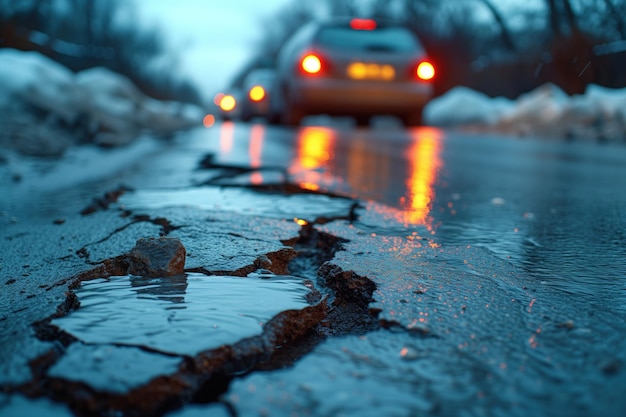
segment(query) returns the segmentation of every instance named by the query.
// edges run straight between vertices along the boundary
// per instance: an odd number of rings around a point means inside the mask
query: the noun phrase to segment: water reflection
[[[227,155],[233,150],[234,132],[235,126],[233,122],[230,121],[226,121],[221,124],[220,129],[219,139],[220,145],[220,153]]]
[[[442,166],[442,161],[440,157],[442,132],[438,129],[432,128],[422,128],[411,131],[412,144],[408,152],[410,167],[410,171],[406,182],[407,188],[406,196],[401,198],[401,206],[404,210],[404,224],[424,225],[432,232],[432,217],[429,216],[435,196],[435,184],[439,172]]]
[[[181,275],[164,278],[132,277],[129,282],[137,295],[137,298],[156,299],[164,301],[168,301],[177,304],[185,303],[185,295],[188,284],[186,275]]]
[[[67,316],[52,320],[54,324],[86,343],[95,344],[142,346],[169,353],[195,355],[199,352],[235,342],[262,333],[264,323],[282,311],[299,310],[309,305],[306,300],[310,290],[302,284],[301,279],[290,276],[272,276],[272,280],[251,275],[246,278],[223,276],[208,276],[192,273],[187,275],[184,284],[179,280],[168,287],[165,280],[156,280],[154,284],[138,281],[133,277],[119,276],[85,282],[76,292],[82,307]],[[184,301],[184,305],[171,304],[177,298]]]
[[[300,186],[305,189],[316,191],[323,187],[324,182],[330,183],[333,177],[328,172],[325,174],[323,169],[333,157],[336,137],[336,133],[334,129],[323,127],[303,127],[298,134],[297,141],[296,156],[289,169],[289,174],[297,178]]]
[[[274,156],[274,150],[283,155],[280,161],[289,160],[288,176],[303,189],[314,191],[328,190],[332,192],[356,196],[364,200],[380,202],[388,206],[389,215],[405,226],[424,226],[434,234],[434,220],[431,214],[435,197],[435,186],[443,165],[442,154],[443,132],[438,129],[425,127],[409,130],[385,131],[383,135],[377,130],[346,130],[323,126],[306,126],[296,131],[295,141],[288,141],[286,147],[273,149],[279,132],[272,131],[269,137],[266,125],[256,124],[235,134],[235,124],[223,122],[220,133],[221,158],[225,160],[239,160],[247,153],[246,160],[251,168],[264,168]],[[250,183],[260,184],[267,180],[260,170],[250,174]],[[237,147],[239,156],[232,150]]]
[[[249,155],[251,168],[261,168],[262,153],[265,131],[265,125],[256,124],[252,126],[250,133]],[[263,176],[260,171],[256,171],[251,174],[250,180],[253,185],[263,184]]]
[[[363,199],[376,201],[389,205],[390,214],[403,225],[422,225],[433,231],[433,219],[430,214],[435,196],[435,185],[443,165],[441,157],[443,132],[434,128],[422,128],[388,134],[381,138],[380,132],[359,130],[343,131],[325,127],[305,127],[298,131],[296,153],[289,170],[290,174],[303,188],[311,190],[329,189],[358,196]]]
[[[386,149],[373,148],[368,142],[371,142],[370,138],[366,132],[360,132],[356,131],[354,137],[350,138],[350,144],[347,154],[344,158],[347,169],[345,176],[348,184],[353,192],[368,199],[373,199],[379,201],[385,198],[384,195],[392,188],[390,182],[393,181],[391,171],[394,165],[391,159],[391,153]],[[387,148],[390,144],[386,142],[380,142],[379,147]]]

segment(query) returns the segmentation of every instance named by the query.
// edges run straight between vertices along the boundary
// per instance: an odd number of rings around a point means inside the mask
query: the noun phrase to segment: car
[[[258,68],[250,71],[243,81],[243,87],[244,95],[241,100],[241,119],[247,122],[254,118],[259,117],[268,119],[270,116],[270,103],[272,92],[272,88],[275,81],[275,71],[270,68]]]
[[[279,53],[276,65],[275,93],[272,98],[272,114],[288,125],[298,125],[306,115],[353,116],[359,125],[367,125],[371,116],[378,115],[391,115],[399,117],[408,126],[421,124],[423,107],[434,95],[433,81],[436,75],[436,69],[418,38],[408,26],[398,22],[356,18],[334,18],[326,20],[314,21],[300,29],[285,44]]]

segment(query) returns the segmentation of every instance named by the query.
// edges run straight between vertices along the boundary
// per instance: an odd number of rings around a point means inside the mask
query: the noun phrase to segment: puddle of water
[[[252,274],[247,278],[223,276],[209,276],[191,273],[181,277],[147,279],[142,277],[120,276],[84,282],[82,287],[76,291],[82,306],[66,317],[55,319],[52,323],[88,344],[111,344],[133,346],[143,346],[167,353],[193,356],[204,351],[235,343],[242,339],[261,334],[263,324],[282,311],[303,309],[308,306],[306,297],[310,290],[302,284],[302,280],[291,276],[279,276],[264,274]]]
[[[134,347],[100,346],[96,347],[85,345],[81,343],[75,343],[70,346],[61,359],[50,368],[49,375],[73,381],[82,382],[97,390],[106,392],[123,393],[147,383],[152,379],[161,375],[166,375],[175,373],[182,359],[143,351]]]
[[[130,210],[149,209],[160,209],[168,207],[193,206],[201,209],[234,212],[247,215],[255,215],[272,218],[285,219],[301,218],[312,220],[322,217],[342,217],[348,215],[354,200],[339,198],[333,198],[325,195],[315,194],[303,194],[287,195],[256,193],[248,190],[236,188],[199,187],[195,188],[168,190],[144,190],[125,194],[119,200],[122,205]]]

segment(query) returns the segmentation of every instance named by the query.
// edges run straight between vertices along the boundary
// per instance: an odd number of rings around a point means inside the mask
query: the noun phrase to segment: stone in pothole
[[[178,239],[167,237],[161,237],[159,238],[144,238],[138,239],[134,248],[130,251],[129,258],[129,267],[128,274],[150,277],[165,277],[183,274],[184,270],[186,255],[186,249]]]

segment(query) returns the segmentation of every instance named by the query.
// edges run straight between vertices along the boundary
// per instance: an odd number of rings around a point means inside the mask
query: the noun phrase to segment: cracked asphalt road
[[[623,289],[626,252],[626,193],[617,184],[626,162],[624,148],[459,134],[428,128],[407,131],[386,127],[368,130],[309,126],[295,130],[225,123],[212,129],[188,132],[171,142],[135,146],[136,164],[115,165],[116,151],[101,151],[102,159],[81,167],[74,162],[42,163],[36,174],[22,173],[20,183],[3,178],[0,225],[1,329],[0,415],[256,416],[327,415],[477,415],[623,415],[626,350]],[[184,276],[145,279],[128,275],[128,254],[139,237],[177,237],[187,249]]]

